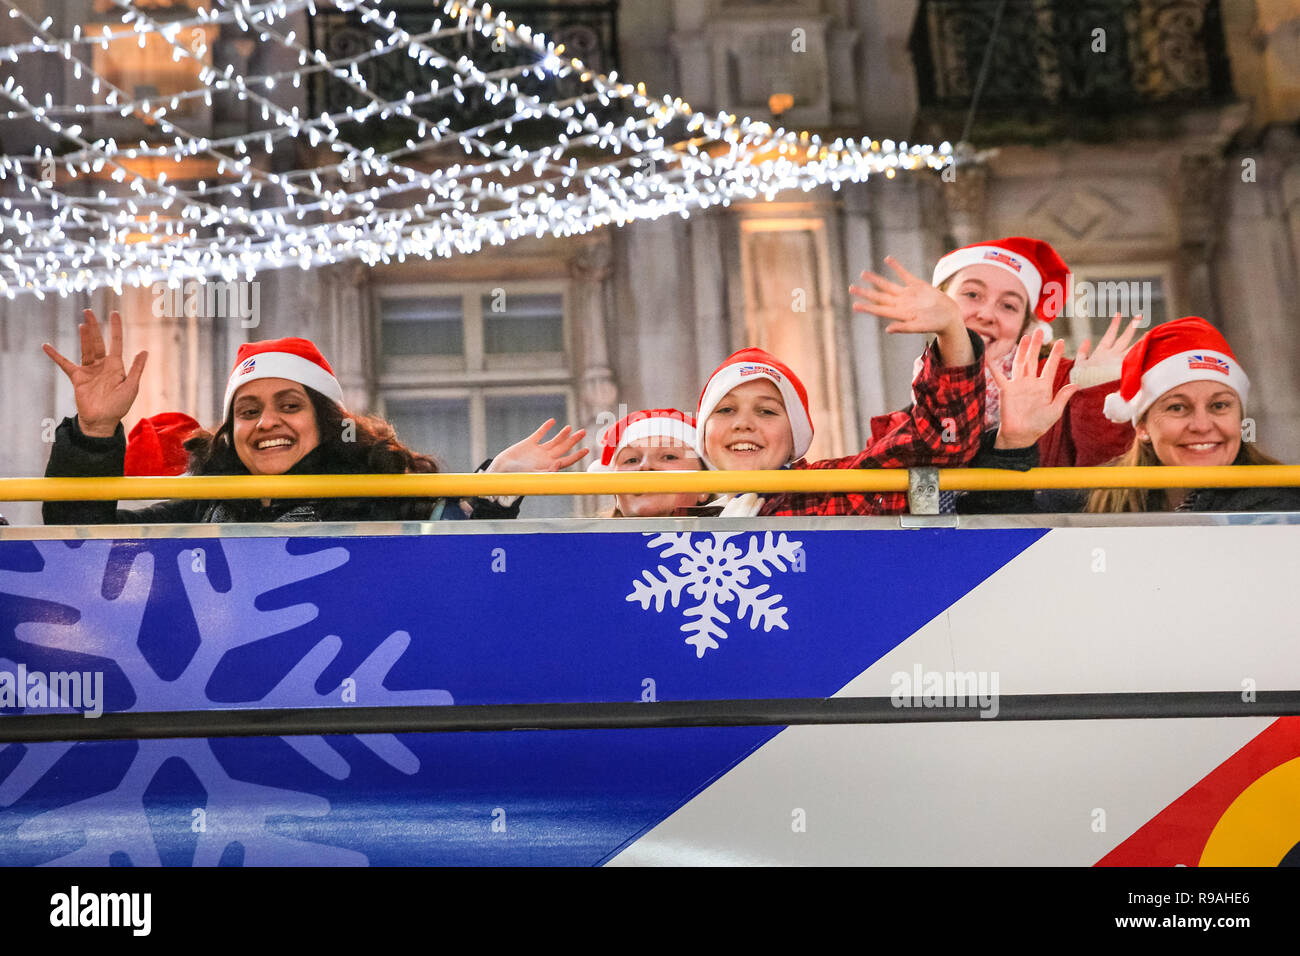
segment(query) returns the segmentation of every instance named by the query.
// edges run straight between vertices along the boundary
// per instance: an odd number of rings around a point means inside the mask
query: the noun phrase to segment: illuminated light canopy
[[[34,126],[44,143],[29,155],[0,155],[0,292],[59,294],[207,277],[251,278],[263,269],[315,266],[356,259],[368,264],[467,253],[525,236],[573,236],[596,228],[803,190],[907,170],[939,169],[955,161],[951,147],[862,140],[831,141],[730,114],[704,115],[679,98],[650,96],[643,86],[594,72],[559,46],[487,4],[449,0],[427,31],[412,35],[374,1],[218,0],[188,16],[161,21],[128,0],[116,0],[122,23],[60,37],[6,0],[0,0],[0,12],[30,28],[32,40],[0,49],[0,71],[34,54],[61,58],[94,102],[55,103],[50,95],[25,90],[9,71],[0,86],[0,119]],[[95,55],[130,44],[162,46],[195,80],[187,89],[130,94],[95,69]],[[378,37],[370,48],[333,60],[295,35],[287,18],[322,8],[354,12]],[[276,46],[288,69],[248,76],[213,66],[208,43],[221,30]],[[362,67],[376,58],[403,54],[415,60],[430,78],[426,86],[389,101],[368,87]],[[209,108],[215,96],[245,101],[265,125],[230,136],[204,136],[186,127],[194,107]],[[357,105],[311,117],[294,104],[319,73],[348,88]],[[92,135],[96,125],[136,118],[145,137],[130,144]],[[512,53],[512,65],[446,52],[445,43],[471,41],[470,48]],[[489,107],[482,122],[456,123],[469,96]],[[402,143],[360,146],[348,139],[377,143],[377,129],[410,131]],[[547,80],[564,81],[564,94],[542,95]],[[287,170],[283,160],[307,157],[312,165]],[[551,131],[545,143],[535,141],[539,127]]]

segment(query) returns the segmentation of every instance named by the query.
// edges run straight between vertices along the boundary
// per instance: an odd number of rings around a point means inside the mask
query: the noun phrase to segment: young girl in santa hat
[[[601,438],[601,456],[587,467],[590,472],[668,471],[698,471],[703,467],[696,449],[696,419],[678,409],[647,409],[630,413],[607,429]],[[695,493],[618,494],[612,517],[664,517],[685,514],[709,500],[710,495]]]
[[[986,374],[985,431],[997,431],[1003,418],[1002,387],[997,378],[1009,376],[1016,361],[1017,343],[1034,330],[1042,331],[1044,343],[1052,341],[1051,322],[1061,313],[1069,287],[1069,268],[1049,243],[1026,237],[1007,237],[957,249],[943,256],[935,266],[931,283],[958,304],[965,325],[984,340]],[[1100,465],[1122,452],[1132,442],[1132,429],[1125,423],[1112,423],[1102,413],[1102,402],[1119,377],[1120,365],[1142,319],[1137,315],[1120,335],[1121,318],[1117,313],[1095,351],[1086,340],[1073,360],[1058,357],[1052,380],[1052,393],[1058,393],[1069,383],[1078,391],[1057,421],[1036,441],[1036,464],[1043,466]],[[867,270],[861,274],[873,288],[850,287],[850,293],[867,301],[853,304],[856,311],[874,312],[874,296],[892,283]],[[1039,355],[1039,375],[1053,355]],[[998,436],[998,449],[1007,448],[1004,436]]]
[[[965,328],[954,301],[905,271],[895,260],[887,259],[901,283],[885,282],[874,296],[872,312],[891,321],[885,331],[935,333],[936,339],[926,350],[914,387],[915,401],[911,409],[886,416],[863,452],[845,458],[808,462],[803,459],[814,436],[806,389],[794,371],[761,348],[744,349],[727,358],[710,377],[701,394],[697,414],[697,450],[707,466],[717,469],[895,468],[965,464],[978,451],[983,413],[984,381],[981,362],[984,346],[979,337]],[[905,513],[906,496],[899,493],[784,493],[762,498],[752,494],[720,499],[724,515],[860,515]]]
[[[1204,466],[1278,463],[1242,437],[1242,424],[1249,392],[1249,379],[1223,336],[1202,317],[1189,316],[1157,326],[1146,334],[1126,356],[1118,389],[1105,398],[1104,412],[1112,421],[1130,423],[1136,435],[1130,449],[1110,464],[1136,466]],[[1098,489],[1089,495],[1086,510],[1090,512],[1197,511],[1300,511],[1300,488],[1247,488],[1199,489]]]
[[[200,431],[185,442],[191,475],[219,474],[436,473],[434,460],[399,443],[391,426],[377,418],[351,415],[344,410],[342,389],[328,362],[312,342],[299,337],[242,344],[224,394],[222,424],[212,433]],[[110,315],[110,343],[107,349],[94,313],[86,309],[81,332],[82,362],[76,365],[47,344],[43,348],[73,383],[78,414],[59,425],[46,476],[122,476],[126,447],[120,424],[136,397],[148,353],[139,352],[128,372],[123,363],[122,323],[118,312]],[[440,503],[425,499],[326,499],[313,501],[230,500],[226,501],[170,500],[135,511],[117,510],[113,502],[46,502],[43,511],[46,523],[179,522],[356,520],[424,520],[439,506],[448,517],[464,517],[458,502]],[[498,456],[498,470],[546,470],[571,464],[587,452],[569,453],[583,433],[569,434],[567,429],[544,445],[537,433]],[[475,513],[494,516],[498,506],[475,498]]]

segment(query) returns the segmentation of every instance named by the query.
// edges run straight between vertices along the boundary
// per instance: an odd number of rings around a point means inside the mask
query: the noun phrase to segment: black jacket
[[[472,499],[472,515],[466,515],[458,500],[442,499],[431,513],[426,501],[402,498],[329,498],[321,499],[273,500],[265,507],[259,499],[203,500],[178,499],[165,501],[134,510],[118,509],[113,501],[50,501],[43,504],[42,514],[46,524],[177,523],[405,520],[514,517],[519,507],[504,508],[484,499]],[[46,471],[46,477],[111,477],[123,475],[126,443],[122,425],[110,438],[89,437],[80,430],[75,417],[68,417],[59,425]],[[358,473],[362,471],[323,467],[324,450],[318,447],[298,461],[287,474]]]
[[[1176,509],[1176,513],[1279,512],[1300,511],[1300,487],[1242,487],[1238,488],[1208,488],[1191,490]],[[1080,489],[1070,490],[1038,491],[1033,493],[1033,510],[1042,513],[1071,513],[1082,512],[1086,506],[1090,491]]]
[[[1238,488],[1220,488],[1198,489],[1191,491],[1176,510],[1180,512],[1271,512],[1300,511],[1300,487],[1242,487]]]
[[[956,497],[956,512],[962,514],[999,513],[1022,513],[1034,511],[1034,491],[977,491],[958,493]],[[1037,445],[1016,449],[997,449],[995,445],[997,429],[989,429],[982,434],[980,448],[976,456],[968,463],[967,467],[978,468],[1003,468],[1011,470],[1024,471],[1037,466],[1039,459]]]
[[[1189,492],[1177,509],[1176,513],[1281,512],[1300,511],[1300,487],[1198,488]],[[958,512],[963,513],[1080,513],[1084,511],[1091,492],[1086,489],[1055,489],[1051,490],[971,493],[958,498]],[[986,467],[1000,467],[993,463]]]
[[[1084,511],[1090,492],[1085,489],[1064,490],[977,492],[962,493],[957,496],[957,512],[969,514],[988,513],[1000,514],[1021,513],[1078,513]],[[1239,512],[1277,512],[1300,511],[1300,487],[1244,487],[1198,489],[1191,491],[1175,511],[1182,513]],[[968,467],[996,467],[1024,471],[1038,465],[1037,446],[1025,449],[999,450],[993,447],[996,430],[984,432],[980,451]]]

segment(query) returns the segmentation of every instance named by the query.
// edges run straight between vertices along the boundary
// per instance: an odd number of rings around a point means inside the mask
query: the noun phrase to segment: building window
[[[1161,324],[1170,318],[1171,270],[1167,264],[1149,263],[1129,265],[1089,265],[1073,269],[1073,301],[1067,329],[1073,348],[1088,338],[1094,347],[1099,343],[1115,313],[1119,312],[1124,317],[1121,332],[1131,317],[1140,314],[1144,316],[1143,330]]]
[[[527,436],[550,417],[560,426],[573,421],[575,404],[570,359],[566,285],[562,282],[527,283],[386,285],[376,289],[378,389],[383,415],[394,425],[403,443],[434,455],[446,471],[472,472],[483,460]],[[576,515],[576,501],[570,497],[535,496],[526,500],[521,514],[528,518]]]

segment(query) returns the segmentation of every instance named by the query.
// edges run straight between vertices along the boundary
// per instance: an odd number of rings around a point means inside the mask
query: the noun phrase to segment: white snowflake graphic
[[[697,659],[703,657],[707,650],[720,648],[717,640],[729,637],[722,625],[732,622],[721,607],[735,601],[740,621],[748,614],[751,631],[762,625],[766,633],[777,627],[788,630],[781,594],[768,594],[768,584],[749,585],[754,570],[770,578],[774,570],[786,571],[800,560],[801,542],[789,540],[783,532],[774,542],[772,533],[748,534],[748,551],[744,551],[732,540],[742,532],[709,533],[710,540],[692,541],[692,533],[647,533],[649,549],[662,548],[660,560],[681,557],[675,570],[660,564],[657,570],[662,579],[650,571],[643,571],[644,581],[637,580],[626,600],[638,602],[647,611],[652,603],[656,612],[662,612],[667,599],[677,608],[683,591],[699,603],[682,611],[689,619],[680,629],[689,635],[684,642],[695,647]]]
[[[230,650],[305,624],[319,614],[314,604],[300,604],[268,611],[256,608],[258,595],[328,572],[349,560],[343,547],[302,555],[277,553],[272,561],[230,560],[231,588],[217,593],[206,574],[192,572],[190,551],[176,557],[201,639],[194,656],[176,680],[162,680],[138,647],[139,628],[153,575],[153,554],[143,550],[134,557],[120,596],[107,600],[101,590],[109,558],[109,541],[74,549],[56,541],[36,543],[45,564],[39,572],[0,571],[0,592],[66,605],[76,595],[80,617],[75,625],[27,622],[14,631],[21,642],[51,648],[104,654],[119,666],[136,694],[135,710],[154,710],[165,700],[188,708],[323,706],[340,703],[339,692],[317,693],[314,684],[344,645],[336,634],[324,637],[259,701],[234,705],[210,700],[205,690],[219,663]],[[85,841],[80,848],[51,862],[56,864],[105,865],[115,853],[125,852],[136,865],[158,865],[159,859],[143,804],[145,791],[164,761],[177,756],[189,766],[208,794],[206,831],[199,833],[194,865],[213,865],[232,842],[243,846],[245,865],[366,865],[367,857],[354,851],[284,837],[268,827],[268,818],[285,816],[322,817],[330,812],[330,801],[313,794],[239,780],[227,774],[206,740],[144,740],[122,782],[105,793],[38,814],[19,827],[19,838],[43,842],[80,831]],[[390,634],[352,674],[357,705],[442,705],[454,702],[446,690],[390,691],[382,681],[411,642],[407,631]],[[40,783],[75,743],[31,745],[0,787],[0,808],[9,806]],[[323,737],[281,737],[320,771],[340,781],[349,776],[352,767]],[[419,771],[419,759],[392,734],[356,737],[386,763],[408,776]]]
[[[364,866],[369,862],[364,854],[349,849],[304,841],[277,834],[270,825],[276,818],[295,817],[323,818],[330,812],[330,802],[321,796],[234,779],[227,774],[206,740],[143,740],[125,776],[116,787],[104,793],[36,815],[18,827],[18,839],[51,845],[80,830],[86,842],[79,848],[50,862],[60,866],[104,866],[116,854],[125,853],[133,865],[155,867],[163,865],[142,798],[162,765],[173,757],[183,760],[205,787],[204,826],[195,836],[194,866],[215,866],[232,843],[242,847],[244,866]],[[59,755],[72,745],[46,744],[28,749],[60,748]]]

